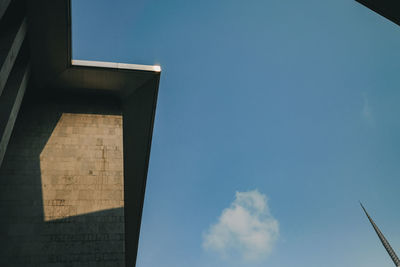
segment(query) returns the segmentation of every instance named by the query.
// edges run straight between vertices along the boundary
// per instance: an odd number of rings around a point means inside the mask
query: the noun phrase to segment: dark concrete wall
[[[116,149],[115,143],[123,144],[121,140],[113,141],[112,138],[123,138],[115,134],[109,124],[105,129],[103,124],[116,123],[115,130],[119,132],[118,118],[121,112],[118,102],[109,97],[93,96],[59,96],[45,99],[37,98],[27,95],[24,101],[13,131],[0,171],[0,266],[125,266],[125,249],[124,210],[114,203],[123,204],[121,193],[123,189],[121,167],[118,162],[122,162],[121,153],[108,153],[105,160],[103,153],[96,158],[98,147],[101,151],[108,144]],[[57,128],[63,114],[87,114],[78,128],[64,123],[64,129]],[[48,167],[53,160],[59,167],[54,170],[44,184],[43,173],[46,169],[40,157],[47,145],[50,149],[45,154]],[[77,211],[83,204],[87,209],[81,215]],[[106,137],[96,137],[94,127]],[[78,145],[84,146],[88,153],[81,153]],[[51,189],[48,192],[46,199],[42,198],[48,185]],[[76,159],[74,153],[80,153],[79,165]],[[93,137],[94,143],[87,142]],[[109,121],[105,115],[111,115]],[[44,211],[49,207],[50,213]],[[78,132],[83,135],[77,138]],[[63,164],[68,167],[64,171]],[[88,134],[84,138],[86,129]],[[99,120],[92,118],[105,118]]]
[[[11,134],[28,82],[30,76],[29,57],[28,47],[26,39],[27,31],[27,20],[25,14],[25,0],[15,0],[10,3],[10,1],[0,1],[0,165],[1,165]]]

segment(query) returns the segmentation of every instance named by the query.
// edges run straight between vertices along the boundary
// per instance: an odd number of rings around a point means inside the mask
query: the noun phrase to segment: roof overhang
[[[400,25],[400,1],[396,0],[355,0],[358,2],[369,8],[379,14],[397,24]]]
[[[85,89],[96,90],[109,91],[126,96],[149,81],[155,79],[159,79],[161,70],[159,66],[115,63],[78,60],[72,60],[71,35],[71,27],[70,0],[59,0],[55,1],[43,0],[38,0],[34,1],[28,1],[28,19],[30,40],[32,75],[31,79],[36,87],[41,88],[63,89],[72,90],[76,89],[81,90]]]

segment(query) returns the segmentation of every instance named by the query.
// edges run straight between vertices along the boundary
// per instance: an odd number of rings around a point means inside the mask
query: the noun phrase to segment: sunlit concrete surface
[[[90,97],[59,95],[55,98],[27,98],[17,119],[3,163],[0,169],[0,230],[0,266],[72,266],[76,267],[99,266],[125,266],[125,205],[121,202],[122,196],[122,122],[121,111],[118,103],[109,97]],[[86,165],[95,165],[91,175],[82,171]],[[106,152],[103,160],[95,156],[98,150]],[[118,201],[103,201],[115,197]],[[119,151],[111,154],[111,147]],[[85,211],[78,207],[87,205]],[[97,210],[91,213],[86,210]],[[50,167],[52,161],[55,167]],[[68,165],[75,168],[64,167]]]
[[[78,114],[63,113],[40,155],[40,166],[44,216],[45,221],[65,218],[124,206],[123,179],[123,154],[122,131],[122,116],[116,115]]]

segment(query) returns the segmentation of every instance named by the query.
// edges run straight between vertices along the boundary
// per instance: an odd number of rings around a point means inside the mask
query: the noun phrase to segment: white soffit
[[[125,70],[140,70],[144,71],[161,72],[161,66],[157,65],[149,65],[129,64],[125,63],[105,62],[99,61],[77,60],[71,60],[72,67],[73,66],[77,66],[96,67],[109,68]]]

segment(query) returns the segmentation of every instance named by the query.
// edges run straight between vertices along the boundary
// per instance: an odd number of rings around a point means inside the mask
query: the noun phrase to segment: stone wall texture
[[[59,219],[109,209],[123,207],[123,189],[122,116],[116,115],[83,114],[63,113],[40,155],[40,163],[44,216],[45,221]]]
[[[25,100],[17,120],[0,172],[0,266],[124,266],[124,221],[122,137],[122,118],[118,104],[106,98],[67,99],[61,98]]]

